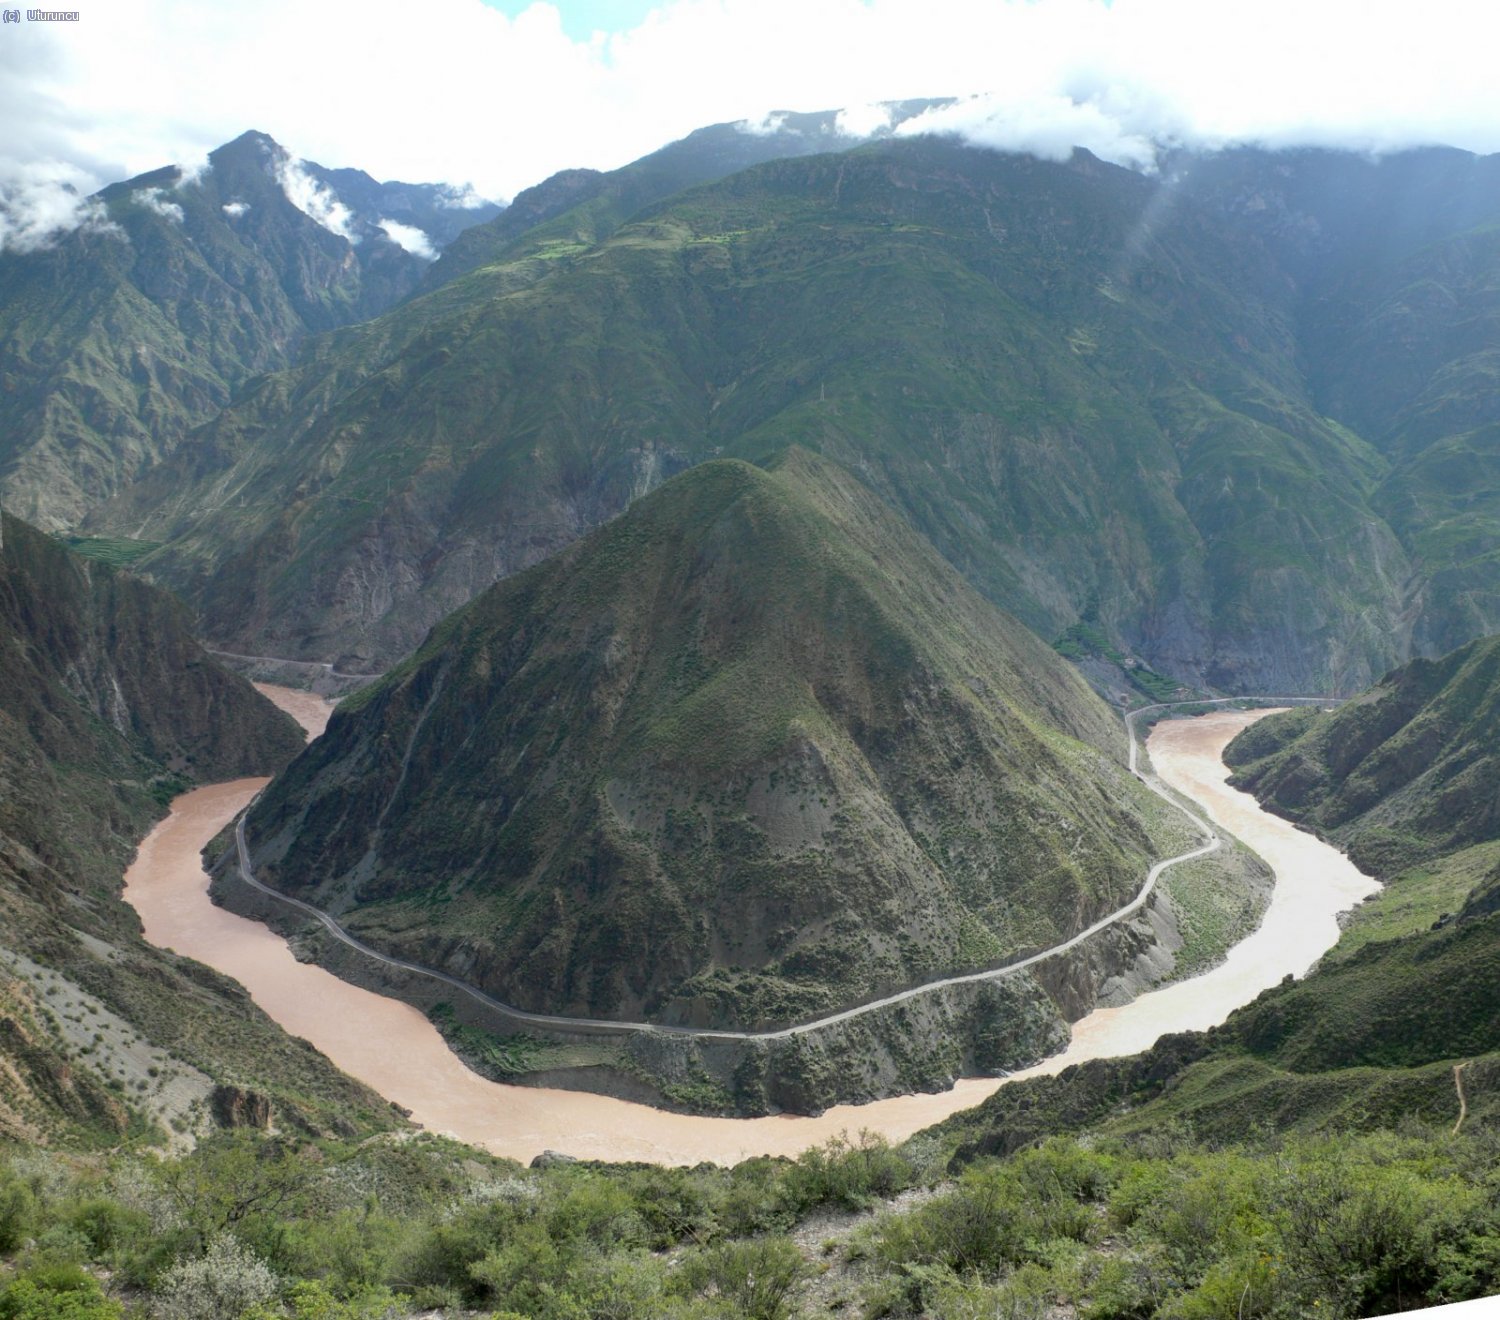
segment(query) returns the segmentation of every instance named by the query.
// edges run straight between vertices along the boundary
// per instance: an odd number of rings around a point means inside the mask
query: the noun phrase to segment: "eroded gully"
[[[550,1148],[586,1158],[689,1164],[705,1160],[729,1163],[754,1154],[794,1154],[837,1133],[870,1129],[897,1141],[983,1099],[1006,1082],[991,1078],[961,1080],[950,1091],[832,1107],[822,1115],[732,1119],[680,1115],[589,1093],[501,1085],[480,1077],[463,1065],[424,1016],[407,1004],[349,984],[317,966],[296,962],[284,940],[262,924],[229,913],[210,902],[200,850],[268,781],[246,779],[195,790],[176,799],[170,815],[148,835],[126,877],[125,898],[137,909],[150,941],[199,960],[242,982],[261,1008],[285,1029],[310,1041],[339,1067],[405,1109],[423,1126],[522,1161]],[[1147,994],[1120,1008],[1098,1010],[1074,1024],[1070,1048],[1014,1078],[1054,1073],[1085,1059],[1135,1053],[1165,1033],[1211,1026],[1288,974],[1301,975],[1338,937],[1336,915],[1376,888],[1337,851],[1261,810],[1251,797],[1228,788],[1220,753],[1235,733],[1267,712],[1225,712],[1158,725],[1146,745],[1158,775],[1258,852],[1276,871],[1276,887],[1263,924],[1214,969],[1197,978]],[[316,737],[332,707],[310,694],[257,684]]]

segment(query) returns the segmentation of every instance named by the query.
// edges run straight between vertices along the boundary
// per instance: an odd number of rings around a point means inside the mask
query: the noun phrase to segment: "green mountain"
[[[1495,1050],[1500,1013],[1492,988],[1500,961],[1500,811],[1496,749],[1500,726],[1500,637],[1480,639],[1438,660],[1415,659],[1331,714],[1301,711],[1268,717],[1229,744],[1225,759],[1237,769],[1231,782],[1255,794],[1265,806],[1329,837],[1387,886],[1352,914],[1339,944],[1305,982],[1270,993],[1236,1015],[1222,1031],[1226,1049],[1258,1059],[1257,1070],[1246,1071],[1239,1109],[1259,1103],[1309,1107],[1313,1115],[1368,1113],[1388,1121],[1404,1112],[1443,1113],[1453,1105],[1452,1063],[1475,1059],[1476,1078],[1500,1066]],[[1369,1071],[1336,1097],[1329,1075],[1341,1069]],[[1481,1088],[1475,1105],[1493,1105]]]
[[[1500,417],[1496,409],[1495,297],[1500,209],[1500,158],[1432,148],[1372,160],[1325,151],[1220,156],[1188,165],[1186,187],[1223,219],[1270,249],[1299,285],[1299,345],[1314,406],[1371,442],[1390,462],[1369,502],[1398,537],[1415,570],[1409,593],[1414,622],[1410,650],[1433,656],[1500,629]]]
[[[794,449],[765,471],[738,461],[710,461],[676,478],[558,556],[501,583],[440,625],[413,658],[339,708],[327,732],[275,782],[248,818],[249,846],[259,878],[335,912],[364,940],[456,975],[523,1009],[587,1016],[750,1027],[807,1019],[893,990],[1057,943],[1128,901],[1155,852],[1152,798],[1124,772],[1119,724],[1062,659],[984,601],[872,494],[828,461]]]
[[[1033,1295],[1110,1301],[1108,1314],[1368,1316],[1494,1294],[1500,1279],[1474,1234],[1494,1174],[1490,1145],[1500,1109],[1500,1000],[1500,817],[1495,813],[1495,723],[1500,639],[1489,637],[1436,661],[1415,660],[1331,715],[1304,710],[1266,718],[1231,742],[1227,757],[1264,804],[1335,838],[1386,879],[1386,888],[1353,912],[1339,943],[1306,978],[1270,989],[1211,1032],[1167,1037],[1141,1057],[1091,1062],[1050,1078],[1015,1084],[918,1139],[954,1150],[954,1170],[1009,1155],[1014,1161],[964,1175],[970,1188],[889,1235],[887,1271],[914,1280],[902,1293],[932,1296],[945,1282],[944,1229],[983,1213],[976,1192],[994,1179],[1016,1188],[1007,1217],[1047,1166],[1108,1219],[1108,1240],[1064,1234],[1091,1243],[1086,1266],[1075,1249],[1028,1254],[1041,1265],[1027,1281]],[[967,1299],[1001,1302],[1012,1292],[973,1288]],[[1077,1142],[1056,1140],[1061,1131],[1088,1134]]]
[[[102,521],[168,543],[146,566],[201,609],[208,633],[228,649],[331,659],[358,670],[394,661],[449,609],[573,540],[679,469],[718,455],[757,456],[794,441],[846,464],[909,519],[983,593],[1048,638],[1083,620],[1170,675],[1237,689],[1353,689],[1405,656],[1411,643],[1412,562],[1371,501],[1390,464],[1371,444],[1318,412],[1300,367],[1298,286],[1271,252],[1189,191],[1078,155],[1063,165],[919,138],[763,165],[656,205],[597,242],[574,210],[519,237],[506,255],[325,344],[302,368],[263,380]]]
[[[1500,1054],[1495,1054],[1493,911],[1355,948],[1364,911],[1326,964],[1302,981],[1274,988],[1215,1032],[1167,1038],[1142,1057],[1093,1061],[1056,1077],[1009,1084],[982,1105],[893,1148],[869,1133],[832,1140],[792,1160],[748,1159],[732,1168],[578,1163],[553,1154],[526,1170],[432,1136],[358,1143],[242,1133],[176,1156],[44,1161],[22,1147],[0,1179],[0,1247],[11,1270],[0,1284],[0,1308],[117,1316],[103,1291],[176,1314],[204,1314],[227,1294],[303,1315],[489,1311],[541,1317],[605,1313],[634,1320],[813,1316],[836,1310],[883,1316],[1339,1317],[1348,1320],[1481,1297],[1500,1291],[1494,1129],[1500,1110]],[[1298,733],[1262,723],[1241,747],[1259,761]]]
[[[1232,743],[1225,757],[1237,770],[1232,782],[1255,794],[1267,806],[1333,838],[1365,869],[1382,878],[1500,837],[1500,802],[1495,787],[1500,781],[1500,637],[1476,641],[1437,661],[1418,659],[1386,676],[1378,686],[1329,715],[1295,712],[1271,717]]]
[[[426,271],[430,258],[405,250],[380,227],[383,219],[423,230],[433,247],[498,210],[489,203],[476,208],[441,185],[378,184],[358,171],[330,171],[291,159],[270,137],[252,131],[211,153],[207,169],[192,177],[170,166],[103,189],[83,226],[43,250],[0,254],[0,494],[16,512],[47,528],[75,525],[85,511],[171,452],[187,431],[214,416],[249,377],[288,365],[306,336],[376,315],[412,291]],[[323,222],[293,204],[291,192],[305,205],[324,208]]]
[[[390,1125],[385,1106],[271,1023],[232,981],[145,943],[135,914],[119,897],[121,873],[140,839],[174,794],[196,784],[271,772],[285,764],[301,746],[300,731],[244,681],[216,664],[192,639],[185,611],[167,595],[114,569],[81,559],[9,514],[0,514],[0,996],[0,1134],[27,1140],[117,1141],[169,1123],[184,1132],[205,1127],[215,1106],[227,1115],[252,1094],[271,1098],[278,1120],[317,1130]]]

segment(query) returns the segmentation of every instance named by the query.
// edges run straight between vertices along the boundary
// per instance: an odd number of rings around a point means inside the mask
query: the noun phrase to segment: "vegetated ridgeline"
[[[246,839],[245,822],[252,803],[235,823],[235,842],[238,877],[243,883],[311,916],[341,943],[385,965],[432,978],[454,988],[522,1027],[590,1033],[625,1034],[638,1031],[658,1031],[711,1041],[773,1040],[813,1031],[950,987],[1015,973],[1057,957],[1141,910],[1153,895],[1160,876],[1172,866],[1204,857],[1219,850],[1222,841],[1211,825],[1182,804],[1155,779],[1138,770],[1138,748],[1134,725],[1137,715],[1168,709],[1171,705],[1198,706],[1204,701],[1164,704],[1132,712],[1126,717],[1130,744],[1128,768],[1151,789],[1203,831],[1204,841],[1195,848],[1152,864],[1139,891],[1127,903],[1061,943],[1032,954],[1014,958],[998,967],[938,979],[787,1027],[750,1031],[573,1017],[529,1012],[503,1003],[457,977],[381,953],[356,939],[325,911],[262,883],[255,876]],[[1315,698],[1289,698],[1295,701],[1321,701]]]
[[[1493,992],[1500,972],[1500,776],[1500,636],[1478,640],[1436,661],[1414,660],[1332,715],[1275,715],[1231,744],[1225,756],[1239,768],[1234,780],[1271,808],[1313,828],[1346,847],[1352,859],[1387,882],[1382,894],[1353,913],[1345,938],[1318,979],[1244,1015],[1244,1035],[1300,1069],[1367,1064],[1434,1067],[1443,1074],[1444,1104],[1452,1102],[1451,1062],[1474,1058],[1464,1082],[1471,1114],[1479,1101],[1492,1113],[1496,1040],[1500,1038],[1500,1001]]]
[[[756,458],[795,441],[858,472],[984,594],[1048,639],[1087,619],[1116,646],[1172,677],[1228,692],[1354,691],[1420,647],[1456,645],[1500,614],[1488,568],[1500,519],[1487,494],[1495,440],[1483,359],[1437,310],[1402,311],[1433,327],[1432,351],[1395,369],[1406,326],[1388,308],[1447,308],[1445,298],[1403,297],[1405,281],[1447,289],[1463,326],[1487,324],[1482,227],[1500,213],[1500,175],[1491,159],[1435,150],[1371,161],[1339,153],[1230,152],[1149,178],[1081,154],[1059,163],[907,137],[849,152],[773,162],[601,224],[592,199],[486,249],[486,263],[331,343],[298,369],[263,380],[197,435],[153,485],[98,513],[100,527],[167,541],[147,565],[203,610],[209,635],[228,650],[325,659],[364,673],[405,655],[439,619],[494,582],[557,551],[681,468],[717,456]],[[1366,391],[1372,354],[1388,364],[1379,389]],[[1442,271],[1417,260],[1435,242],[1448,254]],[[504,216],[469,244],[510,235]]]
[[[443,624],[413,658],[338,709],[327,732],[267,792],[246,821],[249,852],[260,879],[329,911],[366,944],[457,977],[530,1012],[756,1030],[822,1016],[892,991],[1056,945],[1129,901],[1154,857],[1176,852],[1163,807],[1124,770],[1125,744],[1117,720],[1062,659],[978,597],[884,505],[834,464],[794,450],[767,471],[725,460],[680,476],[573,549],[496,588]],[[1056,1006],[1025,973],[957,1005],[911,1005],[959,1019],[907,1051],[933,1054],[945,1082],[981,1042],[999,1067],[1044,1054],[1065,1034]],[[1079,1013],[1102,981],[1141,951],[1139,932],[1113,965],[1076,970]],[[845,1069],[859,1099],[901,1082]],[[239,886],[219,886],[222,901],[244,903]]]
[[[142,477],[108,518],[120,537],[138,538],[145,515],[164,503],[192,510],[191,485],[205,465],[200,452],[179,469],[155,471],[188,429],[211,419],[252,376],[337,350],[338,339],[319,337],[387,310],[421,285],[429,289],[508,255],[513,240],[570,211],[562,229],[532,240],[527,260],[510,263],[513,271],[545,272],[558,255],[606,237],[631,214],[683,189],[766,160],[850,146],[859,137],[839,130],[836,112],[784,115],[754,133],[726,123],[705,128],[617,171],[569,170],[519,194],[506,209],[445,185],[378,182],[361,171],[297,162],[265,134],[250,132],[210,154],[210,169],[188,179],[172,166],[109,186],[98,195],[98,215],[51,250],[0,257],[0,357],[15,388],[0,411],[0,494],[47,526],[74,526],[85,511]],[[313,188],[346,213],[333,228],[303,211]],[[68,290],[72,311],[62,324],[51,312],[60,288]],[[929,103],[891,106],[891,125]],[[391,221],[409,228],[406,250],[385,227]],[[383,657],[379,669],[410,648]]]
[[[715,181],[761,163],[846,149],[868,138],[888,138],[898,125],[938,103],[919,99],[884,104],[885,120],[867,132],[853,129],[840,111],[776,112],[757,125],[742,121],[706,126],[622,168],[606,172],[584,169],[567,169],[516,195],[501,216],[466,230],[445,248],[424,279],[423,288],[430,291],[480,268],[504,264],[518,283],[538,279],[548,266],[607,238],[633,216],[694,185]]]
[[[173,796],[194,783],[274,771],[302,745],[295,726],[243,681],[214,662],[193,641],[183,607],[159,590],[106,566],[77,558],[23,522],[0,512],[0,866],[0,1057],[0,1134],[33,1142],[119,1142],[125,1135],[198,1130],[237,1114],[275,1112],[278,1122],[318,1131],[388,1128],[395,1120],[388,1107],[281,1032],[228,980],[143,942],[137,917],[119,898],[119,879],[132,850]]]
[[[1140,911],[1149,902],[1163,873],[1176,865],[1200,859],[1218,851],[1223,841],[1213,826],[1171,793],[1155,776],[1140,770],[1136,724],[1141,717],[1179,708],[1198,708],[1244,703],[1244,698],[1201,698],[1142,707],[1128,713],[1125,720],[1129,741],[1128,770],[1202,831],[1205,840],[1196,847],[1152,864],[1139,891],[1127,903],[1066,940],[1036,953],[1014,958],[997,967],[935,980],[795,1025],[747,1032],[708,1027],[622,1021],[605,1018],[581,1018],[531,1012],[501,1002],[466,981],[440,971],[385,954],[356,939],[325,910],[264,884],[255,875],[246,838],[246,821],[253,801],[235,823],[236,868],[239,881],[313,918],[339,942],[384,965],[428,977],[454,988],[521,1029],[619,1035],[640,1031],[656,1031],[710,1041],[774,1040],[813,1031],[956,985],[1014,974],[1034,965],[1054,959]],[[1329,708],[1329,699],[1297,696],[1263,698],[1268,702]]]
[[[990,1105],[891,1150],[876,1137],[831,1141],[796,1158],[677,1169],[544,1160],[529,1171],[424,1133],[410,1141],[310,1142],[301,1134],[236,1134],[167,1161],[119,1153],[108,1162],[21,1157],[5,1188],[34,1177],[35,1196],[10,1198],[45,1252],[18,1252],[0,1288],[0,1306],[61,1278],[80,1312],[99,1288],[58,1268],[76,1258],[139,1304],[143,1286],[176,1314],[207,1315],[218,1283],[252,1281],[258,1296],[307,1316],[339,1307],[383,1314],[476,1307],[539,1315],[596,1306],[604,1288],[622,1316],[726,1320],[748,1314],[826,1314],[830,1307],[896,1316],[1099,1310],[1146,1316],[1183,1313],[1364,1316],[1496,1291],[1492,1143],[1479,1122],[1452,1138],[1453,1074],[1444,1067],[1442,1125],[1421,1125],[1425,1093],[1388,1069],[1363,1068],[1303,1079],[1262,1066],[1282,1089],[1239,1086],[1256,1062],[1230,1056],[1182,1073],[1183,1039],[1143,1059],[1102,1062],[1047,1084],[1012,1084]],[[1008,1161],[986,1156],[1072,1126],[1092,1110],[1088,1134],[1078,1141],[1054,1136]],[[1286,1128],[1399,1122],[1403,1133],[1301,1135]],[[177,1210],[164,1229],[140,1211],[143,1203]],[[110,1225],[109,1237],[78,1232],[79,1223]],[[1353,1091],[1359,1099],[1346,1116],[1335,1105]],[[1481,1096],[1493,1093],[1494,1071],[1480,1076]],[[1274,1115],[1278,1130],[1262,1135],[1258,1123]]]
[[[1439,659],[1417,659],[1387,675],[1381,683],[1328,718],[1297,711],[1267,720],[1232,743],[1225,757],[1237,770],[1234,781],[1275,811],[1321,831],[1342,844],[1361,867],[1384,879],[1412,867],[1500,837],[1500,636],[1477,640]]]

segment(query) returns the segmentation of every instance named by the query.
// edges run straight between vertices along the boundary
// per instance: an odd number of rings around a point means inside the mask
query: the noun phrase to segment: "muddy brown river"
[[[963,1080],[949,1091],[834,1107],[822,1115],[737,1119],[684,1116],[594,1094],[503,1085],[481,1078],[462,1064],[419,1010],[340,980],[317,966],[297,962],[283,939],[261,924],[232,914],[211,903],[199,851],[268,781],[248,779],[198,789],[175,799],[170,815],[148,835],[125,878],[125,898],[137,909],[151,942],[193,957],[242,982],[259,1006],[288,1031],[309,1041],[342,1069],[404,1108],[424,1127],[526,1162],[546,1148],[586,1158],[690,1164],[706,1160],[728,1163],[756,1154],[793,1155],[833,1135],[869,1129],[896,1141],[978,1102],[1005,1083],[994,1078]],[[1209,1027],[1289,973],[1300,976],[1338,937],[1336,915],[1378,887],[1338,852],[1264,812],[1246,795],[1228,788],[1220,752],[1234,734],[1267,711],[1219,713],[1157,726],[1146,745],[1157,773],[1261,854],[1277,873],[1275,892],[1265,920],[1219,967],[1193,980],[1142,996],[1124,1008],[1099,1010],[1076,1024],[1070,1048],[1017,1077],[1052,1073],[1080,1060],[1138,1052],[1164,1033]],[[268,685],[256,685],[316,737],[331,710],[320,698]]]

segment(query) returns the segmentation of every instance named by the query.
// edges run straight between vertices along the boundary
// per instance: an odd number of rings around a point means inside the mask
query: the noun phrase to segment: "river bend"
[[[200,855],[203,845],[246,806],[268,780],[247,779],[197,789],[174,800],[170,815],[147,836],[125,878],[125,897],[139,912],[148,940],[207,964],[243,983],[257,1004],[286,1030],[306,1039],[344,1070],[408,1111],[423,1126],[524,1162],[548,1148],[587,1158],[690,1164],[705,1160],[728,1163],[756,1154],[793,1155],[840,1132],[870,1129],[898,1141],[982,1100],[1005,1082],[991,1078],[961,1080],[950,1090],[833,1107],[821,1115],[731,1119],[676,1114],[591,1093],[502,1085],[469,1071],[418,1009],[343,981],[317,965],[298,963],[280,935],[212,904]],[[1378,887],[1337,851],[1259,808],[1252,798],[1228,787],[1221,752],[1235,733],[1268,712],[1238,710],[1162,723],[1146,744],[1157,775],[1263,856],[1277,875],[1265,921],[1218,967],[1189,981],[1143,995],[1123,1007],[1097,1010],[1074,1025],[1070,1048],[1015,1077],[1051,1074],[1081,1060],[1139,1052],[1165,1033],[1213,1026],[1289,973],[1300,976],[1338,939],[1337,915]],[[310,694],[256,685],[317,737],[332,707]]]

